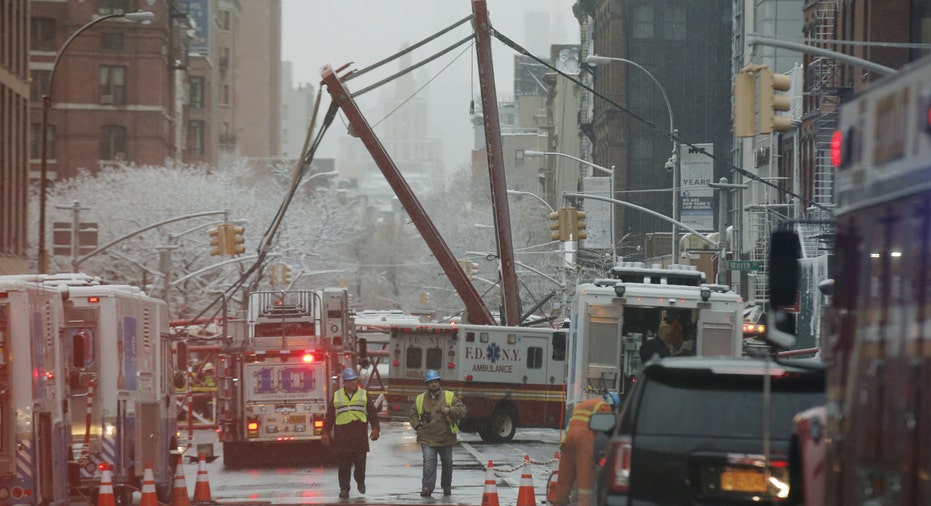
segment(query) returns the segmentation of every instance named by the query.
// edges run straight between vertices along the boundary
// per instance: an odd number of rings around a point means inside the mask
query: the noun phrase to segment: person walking
[[[593,413],[604,412],[616,412],[620,403],[619,395],[614,392],[607,392],[600,397],[587,399],[578,403],[573,410],[567,429],[560,446],[560,458],[558,468],[558,475],[553,506],[568,506],[570,492],[573,486],[577,484],[578,506],[591,506],[595,476],[595,461],[594,448],[596,435],[589,427],[589,421]]]
[[[452,391],[440,389],[440,375],[434,370],[427,370],[424,381],[429,390],[418,395],[410,413],[409,420],[417,435],[417,442],[422,445],[423,463],[423,471],[421,497],[429,497],[436,486],[437,455],[442,463],[442,470],[440,482],[444,496],[451,496],[452,474],[452,448],[458,441],[458,421],[465,417],[467,408]]]
[[[358,386],[358,375],[354,369],[347,368],[342,372],[343,388],[337,390],[329,401],[324,422],[323,444],[328,447],[332,440],[335,446],[338,468],[339,498],[348,498],[351,485],[351,477],[354,477],[359,493],[365,494],[366,457],[369,450],[369,439],[376,442],[380,435],[380,424],[373,401],[368,395],[366,391]],[[367,434],[367,426],[371,424],[371,435]]]

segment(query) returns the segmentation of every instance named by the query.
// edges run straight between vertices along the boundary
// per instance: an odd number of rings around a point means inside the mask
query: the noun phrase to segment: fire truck
[[[73,457],[72,490],[92,496],[98,491],[103,466],[110,465],[116,500],[123,504],[130,504],[133,489],[141,488],[146,465],[151,463],[158,495],[162,502],[170,502],[175,470],[179,454],[172,378],[177,369],[172,365],[167,306],[164,301],[150,297],[135,286],[102,284],[98,278],[80,274],[43,275],[41,281],[66,293],[62,334],[65,345],[65,373],[69,388],[68,405],[72,418],[71,437]]]
[[[62,345],[59,334],[63,318],[62,295],[59,291],[19,276],[1,276],[0,281],[0,430],[0,503],[13,505],[66,504],[69,496],[68,481],[69,442],[71,438],[70,413],[65,410],[66,391]]]
[[[387,399],[389,416],[406,419],[416,396],[425,391],[424,374],[430,368],[440,373],[442,388],[454,391],[468,407],[467,418],[461,421],[460,429],[466,432],[477,432],[483,440],[491,442],[510,441],[518,427],[559,427],[562,416],[566,339],[564,332],[550,328],[515,327],[459,324],[426,323],[417,325],[396,325],[391,328],[388,352],[391,361]]]
[[[677,332],[682,332],[689,354],[708,356],[740,356],[743,352],[742,314],[744,309],[742,297],[723,285],[706,284],[704,274],[693,266],[681,265],[647,267],[643,262],[620,262],[611,271],[611,278],[595,280],[578,286],[571,308],[568,351],[567,396],[567,411],[582,400],[608,392],[617,392],[623,399],[642,368],[639,349],[646,340],[656,335],[661,324],[670,324]]]
[[[220,352],[218,370],[220,439],[222,443],[224,464],[237,465],[263,454],[278,455],[284,450],[292,450],[299,455],[324,455],[320,439],[326,429],[323,424],[328,400],[335,388],[339,388],[339,372],[346,367],[355,367],[357,358],[355,341],[350,326],[347,290],[339,288],[328,288],[321,290],[263,291],[251,293],[249,297],[246,336]]]

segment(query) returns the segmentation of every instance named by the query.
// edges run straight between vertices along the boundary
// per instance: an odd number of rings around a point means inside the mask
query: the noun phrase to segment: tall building
[[[714,153],[729,153],[732,145],[730,124],[722,118],[730,118],[730,61],[720,55],[730,55],[733,33],[731,0],[708,0],[700,2],[680,0],[580,0],[578,6],[592,18],[592,54],[634,62],[610,61],[594,66],[594,88],[601,96],[593,97],[593,161],[602,166],[615,166],[615,191],[618,198],[668,217],[673,216],[673,172],[665,168],[674,150],[674,144],[669,135],[670,123],[685,143],[714,143]],[[671,242],[672,224],[642,211],[615,206],[615,217],[625,239],[618,249],[618,254],[629,260],[642,260],[669,254],[673,249]],[[729,156],[718,156],[714,164],[714,178],[729,175]]]
[[[250,158],[272,158],[280,156],[282,147],[281,128],[282,79],[281,62],[281,0],[241,1],[240,28],[236,42],[238,63],[236,82],[236,98],[238,151],[243,156]]]
[[[29,167],[28,163],[29,95],[29,44],[30,2],[26,0],[5,0],[0,18],[0,97],[0,275],[25,273],[29,271],[28,256],[28,199]]]
[[[73,2],[33,0],[31,4],[31,37],[30,60],[32,102],[30,132],[31,139],[30,160],[34,175],[38,175],[41,168],[42,119],[44,107],[48,108],[48,120],[46,164],[48,180],[72,178],[82,169],[95,171],[100,167],[125,161],[140,164],[159,164],[173,154],[171,93],[171,71],[167,63],[169,4],[162,2],[141,5],[154,15],[149,23],[133,22],[124,17],[102,18],[137,11],[128,0]],[[48,105],[44,106],[43,95],[48,94]]]
[[[292,70],[292,62],[284,61],[281,65],[282,70],[281,85],[281,110],[280,114],[281,122],[281,150],[280,154],[283,159],[295,159],[300,156],[306,140],[312,117],[315,98],[315,91],[313,86],[309,83],[293,83]]]

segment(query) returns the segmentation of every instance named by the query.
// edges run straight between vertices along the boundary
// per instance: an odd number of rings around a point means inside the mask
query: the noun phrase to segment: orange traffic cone
[[[108,464],[104,464],[101,476],[98,494],[97,506],[116,506],[112,478],[109,465]]]
[[[554,460],[556,460],[556,469],[551,475],[547,484],[546,495],[546,500],[549,504],[553,504],[555,501],[556,491],[556,487],[558,480],[558,472],[560,456],[559,451],[556,451],[554,455]]]
[[[190,506],[189,498],[186,486],[186,480],[183,469],[183,460],[180,456],[176,467],[172,498],[171,506]]]
[[[522,473],[516,506],[536,506],[536,501],[532,481],[531,463],[528,455],[525,454],[523,466],[524,468]]]
[[[200,453],[199,460],[198,471],[192,502],[196,503],[201,502],[212,502],[210,488],[207,473],[205,455]]]
[[[491,460],[488,460],[485,483],[481,506],[500,506],[498,496],[496,485],[496,478],[493,469],[493,465]]]
[[[142,494],[139,506],[159,506],[155,485],[153,472],[151,462],[146,462],[143,479]]]

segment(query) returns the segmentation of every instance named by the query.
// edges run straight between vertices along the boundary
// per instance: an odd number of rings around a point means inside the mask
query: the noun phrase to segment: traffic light
[[[291,282],[290,273],[291,273],[290,268],[287,264],[281,264],[281,280],[283,284],[288,284]]]
[[[734,76],[734,81],[732,89],[733,101],[733,132],[736,137],[753,137],[756,131],[755,126],[755,80],[752,74],[744,70]]]
[[[569,208],[560,208],[558,211],[550,213],[549,217],[552,222],[550,226],[551,231],[551,239],[565,242],[569,240],[569,219],[568,212]]]
[[[227,243],[226,244],[227,250],[225,254],[230,255],[236,255],[244,253],[244,238],[243,236],[244,228],[240,226],[230,225],[228,224],[225,226],[226,230]]]
[[[777,130],[783,132],[791,129],[791,118],[784,116],[777,116],[776,112],[788,112],[791,107],[791,97],[777,93],[791,90],[791,79],[788,75],[774,73],[769,67],[764,65],[760,69],[758,76],[760,86],[759,95],[759,111],[760,117],[759,134],[767,134]]]
[[[216,227],[208,231],[210,238],[210,244],[211,248],[210,253],[211,256],[226,256],[226,224],[221,224]]]
[[[580,211],[575,209],[571,209],[571,227],[572,239],[576,241],[586,239],[587,235],[586,231],[587,227],[586,218],[587,214],[583,211]]]

